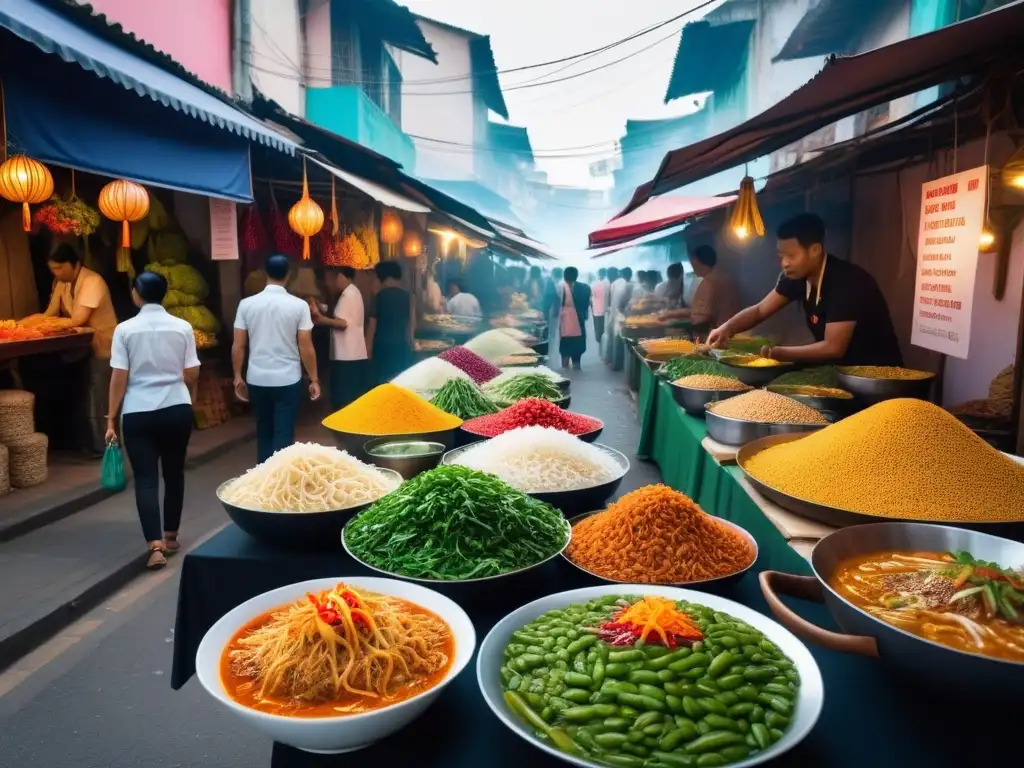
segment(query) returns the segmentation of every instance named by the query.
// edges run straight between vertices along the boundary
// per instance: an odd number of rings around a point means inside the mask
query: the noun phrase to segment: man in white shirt
[[[309,392],[311,401],[319,398],[320,390],[311,331],[313,327],[310,309],[306,302],[287,293],[285,286],[289,276],[290,266],[287,256],[277,254],[268,258],[266,266],[267,286],[263,291],[240,302],[235,319],[232,353],[235,393],[242,401],[251,401],[257,424],[258,458],[261,463],[279,450],[293,443],[296,418],[301,388],[302,366],[310,379]],[[243,378],[243,372],[247,349],[249,353],[248,368]]]
[[[607,278],[607,271],[604,267],[598,270],[598,278],[591,287],[592,308],[596,342],[600,345],[604,333],[605,317],[608,305],[610,283]]]
[[[461,281],[454,279],[447,282],[447,292],[449,297],[447,301],[447,310],[449,314],[470,317],[482,317],[482,307],[475,296],[464,291]]]
[[[338,296],[331,318],[324,316],[315,303],[311,303],[312,317],[315,324],[332,328],[330,379],[331,408],[336,411],[344,407],[366,392],[369,380],[369,367],[364,329],[365,313],[363,298],[359,288],[354,285],[355,271],[352,267],[344,266],[330,269],[325,275],[325,282],[332,296]]]
[[[621,337],[622,326],[627,308],[633,292],[632,277],[632,270],[629,266],[620,271],[618,279],[611,284],[610,292],[611,312],[612,317],[610,333],[612,337],[610,348],[610,360],[613,370],[622,370],[624,363],[624,349]]]

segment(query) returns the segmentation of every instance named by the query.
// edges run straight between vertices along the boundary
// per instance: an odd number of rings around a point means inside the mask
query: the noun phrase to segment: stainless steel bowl
[[[566,519],[566,535],[565,542],[561,548],[542,560],[519,569],[491,576],[469,579],[433,579],[409,576],[399,573],[393,573],[373,565],[355,555],[349,547],[345,537],[346,526],[341,532],[341,541],[345,552],[357,562],[373,571],[403,580],[434,585],[476,584],[519,575],[548,563],[558,557],[568,545],[571,535],[571,527]]]
[[[833,397],[808,395],[799,393],[800,387],[785,385],[770,385],[766,388],[772,392],[784,395],[800,402],[825,414],[835,414],[845,416],[855,410],[855,401],[853,397]]]
[[[674,383],[670,383],[673,398],[678,405],[691,415],[704,417],[706,412],[706,405],[716,402],[741,394],[749,390],[719,390],[697,389],[681,386]]]
[[[811,732],[821,713],[824,696],[824,685],[817,663],[805,645],[789,631],[768,617],[750,608],[718,595],[666,586],[609,584],[551,594],[529,603],[509,614],[496,624],[480,645],[477,661],[477,678],[484,701],[509,730],[536,748],[553,757],[580,768],[605,768],[606,763],[600,763],[578,754],[571,754],[558,750],[549,739],[539,739],[530,726],[509,709],[505,702],[500,670],[504,662],[504,655],[513,633],[548,612],[610,595],[655,596],[695,603],[732,616],[749,624],[762,633],[792,661],[800,679],[800,685],[795,702],[790,726],[775,744],[754,756],[729,764],[729,768],[746,768],[772,761],[795,747]]]
[[[838,379],[842,388],[854,394],[861,403],[867,405],[890,399],[901,398],[929,399],[932,385],[935,377],[931,375],[928,379],[908,380],[898,380],[871,378],[852,375],[837,370]]]
[[[810,558],[815,577],[798,576],[771,571],[761,572],[760,579],[762,592],[775,617],[797,636],[828,649],[878,658],[923,685],[940,688],[945,695],[973,695],[1018,700],[1024,683],[1024,663],[967,653],[936,643],[884,622],[851,603],[827,583],[845,558],[887,551],[936,552],[967,551],[977,558],[1012,568],[1024,563],[1024,544],[983,533],[946,526],[902,522],[860,525],[838,530],[821,540],[814,549]],[[841,628],[842,634],[825,630],[800,617],[780,600],[779,594],[824,602]]]
[[[352,517],[373,504],[376,500],[340,509],[320,512],[270,511],[239,506],[225,500],[222,495],[225,488],[239,478],[234,478],[221,484],[217,489],[216,496],[233,522],[254,539],[278,547],[301,549],[329,548],[335,546],[342,529]],[[389,479],[390,491],[397,489],[404,480],[398,472],[380,467],[379,471]]]
[[[408,480],[423,472],[431,470],[438,465],[446,449],[442,443],[391,437],[381,437],[367,442],[363,449],[371,462],[377,466],[396,471]]]
[[[594,447],[611,456],[619,465],[619,475],[611,481],[588,487],[564,491],[527,491],[528,495],[552,505],[569,517],[591,510],[601,508],[616,492],[630,468],[629,459],[621,453],[603,444],[593,443]],[[443,465],[459,464],[459,460],[464,453],[472,449],[484,441],[482,441],[448,451],[441,460]]]
[[[361,434],[329,429],[337,447],[361,460],[369,462],[370,458],[365,452],[364,448],[368,442],[377,438],[387,437],[392,440],[406,440],[422,442],[434,442],[442,444],[446,450],[451,448],[455,443],[456,428],[439,431],[390,435]]]
[[[753,355],[747,355],[727,354],[719,357],[719,362],[728,368],[731,373],[744,383],[753,387],[763,387],[775,379],[793,369],[793,365],[789,363],[781,363],[775,366],[765,367],[752,367],[733,364],[732,360],[757,357]]]
[[[754,440],[770,436],[812,432],[818,430],[827,425],[807,424],[789,424],[745,421],[715,414],[711,407],[705,407],[705,415],[708,433],[711,438],[724,445],[741,446]]]
[[[695,581],[663,584],[665,586],[688,587],[698,589],[712,587],[728,586],[740,580],[746,572],[750,570],[757,561],[758,553],[758,545],[756,539],[745,529],[735,523],[722,518],[714,517],[718,522],[735,532],[749,543],[755,555],[748,565],[736,572],[723,576]],[[563,551],[561,557],[578,570],[597,580],[612,583],[626,584],[634,583],[610,578],[596,573],[585,568],[577,563]],[[574,527],[578,522],[605,510],[598,510],[579,515],[570,519],[570,525]]]

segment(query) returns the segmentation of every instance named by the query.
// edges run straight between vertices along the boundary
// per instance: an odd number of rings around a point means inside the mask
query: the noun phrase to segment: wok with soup
[[[820,540],[811,557],[815,578],[765,571],[760,578],[763,593],[773,613],[788,628],[804,638],[831,649],[876,657],[918,682],[963,692],[985,691],[987,696],[1018,696],[1024,681],[1024,544],[967,529],[917,523],[880,523],[846,527]],[[809,622],[780,600],[782,594],[824,602],[844,632],[833,632]]]

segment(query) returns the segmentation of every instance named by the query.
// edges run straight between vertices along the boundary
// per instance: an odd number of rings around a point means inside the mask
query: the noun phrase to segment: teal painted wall
[[[365,146],[401,164],[407,172],[415,173],[415,147],[411,139],[400,130],[381,109],[368,98],[357,85],[345,85],[322,88],[308,88],[306,98],[306,119],[321,127]]]

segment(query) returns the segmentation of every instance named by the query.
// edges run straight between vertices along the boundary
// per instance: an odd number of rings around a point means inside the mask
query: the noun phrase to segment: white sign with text
[[[239,260],[238,224],[236,206],[236,202],[215,198],[209,198],[211,249],[210,258],[215,261],[224,260]]]
[[[969,350],[973,299],[979,251],[979,240],[985,224],[988,165],[923,183],[911,343],[915,345],[966,360]]]

